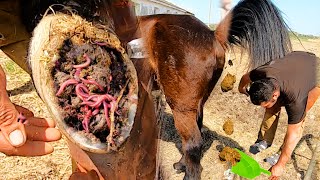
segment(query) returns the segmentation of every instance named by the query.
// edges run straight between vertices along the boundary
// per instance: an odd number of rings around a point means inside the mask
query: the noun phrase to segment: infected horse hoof
[[[29,55],[28,59],[31,66],[33,79],[36,89],[40,96],[47,106],[52,116],[57,122],[59,128],[67,138],[85,150],[96,153],[107,153],[113,151],[118,150],[128,137],[133,125],[137,107],[138,89],[137,77],[135,69],[132,63],[129,59],[116,36],[104,29],[99,29],[95,27],[90,23],[78,16],[62,14],[44,16],[34,31],[34,36],[31,41]]]
[[[173,166],[176,171],[177,174],[178,172],[178,174],[186,171],[186,166],[180,162],[177,162],[176,164],[175,162]]]

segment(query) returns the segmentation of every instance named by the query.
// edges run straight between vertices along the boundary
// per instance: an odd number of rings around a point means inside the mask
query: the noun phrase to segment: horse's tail
[[[239,45],[249,50],[248,51],[252,69],[269,62],[274,59],[280,58],[284,56],[292,50],[291,43],[289,36],[289,32],[278,8],[269,0],[241,0],[219,24],[215,32],[215,36],[216,38],[224,48],[228,48],[228,45]]]

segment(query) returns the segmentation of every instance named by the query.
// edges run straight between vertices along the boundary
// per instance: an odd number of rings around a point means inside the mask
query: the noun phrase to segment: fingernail
[[[14,146],[18,146],[23,144],[24,140],[24,138],[22,132],[19,130],[16,130],[12,131],[9,135],[9,139],[12,145]]]

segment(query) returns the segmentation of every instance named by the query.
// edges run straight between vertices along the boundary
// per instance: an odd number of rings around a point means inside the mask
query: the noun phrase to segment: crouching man
[[[250,147],[250,152],[254,154],[261,152],[271,146],[274,138],[278,123],[281,107],[284,106],[288,115],[288,128],[283,143],[280,156],[276,164],[271,169],[272,174],[271,179],[277,179],[283,173],[286,164],[290,158],[293,151],[302,136],[305,119],[306,114],[314,104],[320,95],[320,78],[319,74],[320,68],[320,60],[313,54],[306,52],[293,52],[280,59],[273,60],[268,64],[259,67],[244,75],[241,80],[239,86],[239,92],[250,96],[251,102],[256,105],[262,106],[266,109],[256,143]]]

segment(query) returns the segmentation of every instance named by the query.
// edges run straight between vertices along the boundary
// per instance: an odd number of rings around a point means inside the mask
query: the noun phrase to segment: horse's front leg
[[[185,175],[184,180],[194,180],[201,179],[201,172],[202,168],[200,164],[201,154],[201,148],[202,142],[201,133],[197,125],[196,119],[197,115],[196,109],[192,110],[188,110],[184,107],[182,111],[180,108],[174,108],[173,111],[175,126],[181,138],[182,142],[182,147],[183,155],[180,161],[174,164],[174,168],[179,171],[185,171]]]

